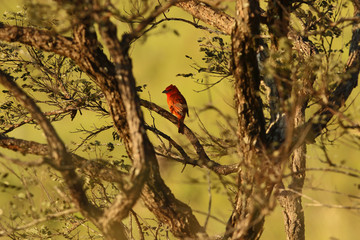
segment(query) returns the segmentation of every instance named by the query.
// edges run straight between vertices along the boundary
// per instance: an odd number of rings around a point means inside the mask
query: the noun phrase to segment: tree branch
[[[202,145],[194,133],[185,124],[184,129],[184,133],[185,135],[193,146],[197,154],[199,159],[195,162],[189,162],[190,164],[194,164],[198,166],[207,168],[218,174],[223,175],[227,175],[238,171],[238,164],[226,165],[222,165],[210,159]],[[177,125],[177,118],[172,114],[154,103],[148,101],[140,98],[140,104],[150,110],[154,111],[174,124]]]
[[[182,1],[177,3],[176,5],[186,11],[193,16],[210,25],[229,35],[231,34],[232,30],[235,25],[235,19],[222,11],[213,8],[209,5],[203,2],[196,0],[190,0],[188,1]]]
[[[129,132],[132,143],[132,149],[137,152],[133,153],[134,164],[133,169],[137,169],[137,176],[144,177],[138,174],[140,169],[150,170],[150,176],[146,182],[142,194],[142,198],[147,206],[161,222],[168,224],[171,228],[171,230],[175,236],[190,237],[194,237],[200,234],[204,234],[204,231],[193,214],[190,207],[176,199],[169,189],[165,184],[160,176],[158,164],[155,156],[155,152],[144,130],[144,123],[139,103],[140,103],[136,90],[135,80],[132,74],[131,58],[128,56],[129,40],[131,40],[128,35],[124,35],[121,42],[116,38],[116,27],[111,23],[109,19],[105,19],[100,24],[100,32],[114,60],[116,67],[116,80],[109,85],[115,86],[110,90],[112,94],[116,88],[121,92],[121,99],[129,105],[126,105],[127,121],[129,124]]]
[[[8,231],[0,231],[0,236],[4,236],[6,235],[8,236],[16,231],[25,230],[34,226],[40,223],[41,223],[54,219],[65,216],[71,214],[75,213],[79,210],[75,209],[67,209],[59,212],[48,214],[46,216],[36,219],[35,219],[32,221],[22,225],[18,227],[13,228],[10,232]]]
[[[77,59],[80,57],[75,47],[76,43],[69,37],[64,37],[53,32],[54,31],[42,30],[30,27],[12,26],[4,24],[0,24],[0,40],[8,42],[17,42],[25,44],[40,49],[51,52],[57,53],[57,54],[69,57],[73,59]]]
[[[314,118],[310,119],[305,125],[306,126],[311,125],[311,130],[307,136],[306,141],[309,142],[313,142],[322,132],[334,115],[345,103],[352,91],[358,84],[358,77],[360,70],[360,45],[359,47],[360,39],[360,31],[358,23],[354,23],[352,34],[351,44],[348,59],[344,73],[342,78],[343,80],[329,96],[328,103],[315,113],[314,115],[317,119],[315,122]],[[355,0],[353,1],[354,9],[354,17],[360,17],[360,8],[359,1]]]
[[[126,117],[129,128],[129,135],[131,142],[131,148],[133,164],[130,173],[130,184],[126,187],[124,196],[118,195],[113,204],[106,212],[102,220],[104,226],[109,227],[109,221],[114,221],[114,219],[122,219],[128,215],[128,213],[139,197],[142,188],[148,176],[150,163],[156,161],[155,152],[152,145],[147,137],[145,130],[143,116],[139,103],[139,98],[137,94],[135,80],[132,74],[132,63],[127,51],[129,46],[127,46],[128,42],[123,41],[121,46],[117,36],[117,31],[116,27],[108,18],[99,23],[100,32],[109,50],[115,64],[116,75],[113,83],[114,89],[111,91],[118,91],[122,101],[125,103]]]
[[[81,106],[76,106],[77,104],[74,105],[68,106],[62,109],[54,110],[55,111],[43,112],[44,116],[61,115],[59,114],[69,113],[73,111],[73,110],[77,110],[81,109]],[[7,126],[8,128],[0,134],[6,134],[12,131],[17,128],[22,126],[30,122],[34,121],[34,119],[32,118],[27,118],[19,123],[10,125],[11,126]],[[80,101],[79,104],[80,105]]]
[[[78,169],[85,174],[91,177],[100,179],[104,181],[111,182],[115,182],[120,184],[121,189],[123,185],[124,187],[124,182],[123,178],[129,174],[125,172],[120,171],[113,167],[108,167],[103,163],[86,159],[78,155],[71,153],[71,160],[74,164],[74,167]],[[36,142],[13,138],[2,135],[0,135],[0,147],[1,147],[17,152],[19,152],[25,155],[30,154],[36,155],[44,157],[49,157],[49,148],[47,144],[41,144]]]
[[[39,108],[35,103],[13,80],[11,76],[0,70],[0,83],[4,85],[8,90],[12,92],[15,98],[27,109],[43,130],[49,146],[49,153],[53,161],[51,164],[58,169],[62,169],[61,173],[70,191],[72,198],[81,212],[92,221],[96,224],[97,222],[97,218],[102,214],[101,210],[97,208],[92,204],[89,201],[82,187],[82,182],[75,172],[70,156],[67,151],[64,144],[47,118],[43,114]]]
[[[263,105],[260,96],[260,75],[257,57],[257,50],[259,46],[260,28],[260,12],[259,1],[236,0],[236,24],[231,36],[232,46],[233,73],[235,80],[235,94],[238,123],[238,152],[240,160],[239,163],[241,169],[238,173],[238,190],[235,202],[235,208],[231,217],[228,222],[226,236],[230,236],[233,239],[258,239],[261,234],[264,221],[264,216],[261,211],[267,203],[266,188],[267,177],[268,171],[261,157],[261,151],[260,147],[265,143],[265,121],[263,111]]]

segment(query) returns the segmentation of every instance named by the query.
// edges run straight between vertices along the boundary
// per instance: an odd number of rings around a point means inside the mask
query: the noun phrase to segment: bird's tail
[[[178,119],[178,133],[184,134],[184,120],[182,119]]]

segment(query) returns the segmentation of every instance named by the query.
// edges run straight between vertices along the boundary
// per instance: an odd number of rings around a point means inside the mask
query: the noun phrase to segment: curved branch
[[[117,27],[108,19],[104,19],[99,25],[100,32],[107,46],[115,64],[116,75],[114,81],[110,83],[113,87],[110,92],[118,92],[121,100],[125,104],[126,120],[129,128],[128,133],[131,142],[129,144],[131,149],[133,163],[130,172],[130,182],[125,191],[125,195],[118,195],[110,208],[106,210],[104,215],[101,220],[104,228],[111,228],[111,222],[117,219],[121,219],[125,218],[140,196],[141,190],[149,174],[150,163],[156,162],[155,152],[152,145],[147,136],[145,131],[143,115],[140,108],[136,88],[135,80],[132,74],[132,63],[127,51],[128,49],[127,42],[120,43],[117,37]],[[109,103],[113,100],[107,99]],[[108,94],[105,96],[113,97]]]
[[[185,124],[184,129],[184,133],[185,135],[193,146],[198,156],[199,160],[195,162],[189,164],[195,164],[200,167],[204,167],[209,169],[218,174],[223,175],[227,175],[238,171],[238,164],[226,165],[222,165],[210,159],[202,145],[194,133]],[[171,122],[176,125],[177,123],[177,118],[169,112],[154,103],[148,101],[140,98],[140,104],[150,110],[154,111]]]
[[[187,154],[183,148],[174,140],[172,138],[156,128],[150,126],[146,126],[146,129],[151,131],[156,134],[169,141],[170,144],[176,148],[183,158],[180,162],[184,163],[186,166],[186,164],[190,164],[194,166],[196,166],[196,160],[191,159]],[[158,153],[157,155],[159,155]],[[165,155],[164,157],[166,157]]]
[[[171,232],[177,237],[186,238],[196,238],[198,235],[207,236],[207,235],[192,212],[191,208],[186,204],[176,199],[161,177],[154,149],[148,138],[144,129],[144,122],[139,103],[140,101],[137,94],[134,76],[132,74],[132,64],[128,53],[131,36],[125,34],[120,42],[117,38],[117,30],[115,25],[108,19],[103,19],[99,24],[99,30],[104,40],[115,63],[115,78],[110,81],[106,81],[106,94],[110,99],[107,100],[111,103],[115,92],[121,93],[120,98],[125,104],[126,116],[128,124],[128,128],[126,133],[129,137],[124,141],[129,141],[132,151],[132,155],[134,162],[133,169],[137,171],[134,180],[140,180],[146,176],[139,175],[139,171],[144,170],[149,170],[150,174],[145,183],[142,193],[142,198],[148,208],[162,223],[166,223],[171,228]],[[118,200],[115,206],[123,207]],[[111,107],[118,108],[118,106],[109,105]],[[122,115],[114,115],[115,118]]]
[[[34,119],[41,127],[47,139],[49,147],[49,153],[53,161],[50,163],[58,169],[61,169],[61,173],[70,191],[72,198],[82,213],[95,223],[97,222],[97,218],[102,214],[102,211],[94,206],[88,199],[82,186],[82,181],[77,175],[74,169],[73,164],[70,160],[70,156],[67,151],[64,144],[49,121],[44,115],[32,98],[31,98],[14,82],[12,77],[0,70],[0,83],[4,85],[7,89],[11,91],[16,99],[27,109]]]
[[[177,2],[182,1],[180,0],[171,0],[167,1],[162,5],[155,7],[154,11],[146,18],[142,21],[140,23],[131,33],[130,36],[131,39],[135,39],[141,36],[145,30],[156,18],[158,16],[163,13]]]
[[[127,176],[128,174],[124,172],[120,171],[113,167],[108,167],[104,164],[86,159],[78,155],[71,153],[70,156],[75,168],[79,169],[83,173],[91,177],[100,179],[104,181],[113,182],[119,183],[120,187],[124,186],[124,182],[123,177]],[[43,144],[32,141],[23,140],[5,136],[0,134],[0,147],[24,154],[31,154],[44,157],[49,157],[49,148],[47,144]]]

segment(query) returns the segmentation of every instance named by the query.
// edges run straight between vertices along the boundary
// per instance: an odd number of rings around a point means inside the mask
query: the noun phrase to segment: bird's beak
[[[161,92],[163,93],[167,93],[167,91],[165,90],[163,91]]]

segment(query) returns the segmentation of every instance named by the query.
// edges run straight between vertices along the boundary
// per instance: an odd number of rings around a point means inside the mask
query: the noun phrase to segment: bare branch
[[[136,38],[140,37],[145,29],[147,27],[155,20],[157,16],[161,15],[163,13],[172,6],[178,2],[183,0],[172,0],[165,2],[165,4],[157,7],[154,10],[147,18],[142,21],[141,22],[131,33],[131,38],[135,39]]]
[[[4,236],[9,235],[15,232],[20,230],[24,230],[32,227],[44,222],[55,219],[71,214],[78,212],[78,210],[76,209],[67,209],[59,212],[47,214],[46,216],[39,218],[25,224],[23,224],[20,226],[14,228],[10,231],[6,230],[0,231],[0,236]]]
[[[143,231],[141,225],[141,224],[138,217],[136,212],[132,210],[130,211],[135,220],[137,226],[139,231],[140,240],[145,240]]]
[[[305,169],[300,169],[296,172],[289,174],[284,175],[283,177],[289,177],[293,175],[294,174],[300,174],[305,172],[314,171],[318,171],[331,172],[336,173],[343,174],[347,176],[356,178],[360,178],[360,172],[355,170],[356,172],[359,172],[359,174],[353,172],[354,170],[352,169],[349,170],[347,169],[344,170],[336,168],[307,168]]]
[[[145,34],[153,29],[160,24],[167,21],[176,21],[183,22],[189,24],[198,29],[204,30],[210,33],[214,33],[226,35],[227,34],[220,31],[211,29],[205,26],[199,24],[195,22],[180,18],[165,18],[151,24],[151,27],[145,30],[143,34]]]
[[[11,76],[5,73],[0,70],[0,83],[2,84],[12,92],[16,98],[30,113],[35,120],[36,120],[43,130],[49,146],[49,153],[53,161],[52,165],[59,169],[63,169],[64,167],[68,170],[62,170],[61,172],[70,191],[73,199],[83,214],[96,223],[96,219],[102,214],[100,210],[90,203],[82,187],[82,182],[74,170],[74,168],[64,144],[47,118],[43,114],[32,98],[29,97],[13,80]]]
[[[176,148],[183,158],[183,163],[186,164],[196,165],[196,161],[190,158],[182,147],[174,140],[169,136],[164,133],[156,128],[148,126],[146,126],[146,130],[147,129],[151,131],[169,141],[170,144]]]
[[[309,196],[302,193],[298,192],[294,190],[286,189],[286,191],[290,191],[312,202],[313,203],[309,203],[305,204],[308,206],[317,207],[336,208],[341,209],[360,210],[360,207],[355,205],[353,206],[347,206],[336,204],[330,204],[322,203],[319,201]]]
[[[202,145],[194,133],[185,125],[184,128],[184,133],[190,142],[193,146],[199,158],[199,160],[195,164],[201,167],[205,167],[220,175],[225,175],[233,173],[238,171],[238,164],[228,165],[222,165],[210,159]],[[167,119],[176,125],[177,123],[177,118],[169,112],[154,103],[141,99],[140,101],[141,105],[157,113],[163,117]]]
[[[82,140],[75,149],[71,150],[71,152],[75,152],[77,150],[90,139],[94,137],[100,133],[106,130],[113,128],[113,125],[109,125],[107,126],[103,126],[99,128],[94,131],[91,131],[90,134],[83,139]]]
[[[206,218],[204,224],[204,229],[206,229],[209,219],[211,215],[212,199],[211,186],[212,188],[211,184],[212,186],[211,179],[211,172],[209,171],[207,172],[208,188],[208,193],[209,197],[208,204],[208,210]]]

